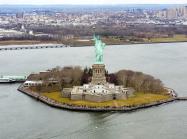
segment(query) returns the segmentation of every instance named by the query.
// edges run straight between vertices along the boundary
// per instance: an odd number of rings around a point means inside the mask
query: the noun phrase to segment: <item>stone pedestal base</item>
[[[102,85],[106,84],[105,68],[105,65],[103,64],[95,64],[93,65],[92,66],[92,70],[93,72],[91,84],[98,85]]]

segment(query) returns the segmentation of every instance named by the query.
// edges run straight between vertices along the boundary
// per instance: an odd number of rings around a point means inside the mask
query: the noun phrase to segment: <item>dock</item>
[[[71,47],[69,45],[61,44],[57,45],[28,45],[18,46],[20,45],[12,46],[0,46],[0,51],[14,50],[18,50],[31,49],[39,49],[54,48],[60,48]]]
[[[177,97],[177,100],[183,101],[187,101],[187,97]]]

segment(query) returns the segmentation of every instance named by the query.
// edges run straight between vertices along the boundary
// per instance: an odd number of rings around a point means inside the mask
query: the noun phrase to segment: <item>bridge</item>
[[[25,45],[21,46],[0,46],[0,51],[13,50],[17,50],[32,49],[42,49],[46,48],[44,49],[49,48],[59,48],[70,47],[70,46],[62,44],[58,45],[27,45],[23,46]]]

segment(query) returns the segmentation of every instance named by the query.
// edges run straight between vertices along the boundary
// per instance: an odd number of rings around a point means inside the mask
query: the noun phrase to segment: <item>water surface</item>
[[[12,84],[10,85],[0,85],[0,139],[82,139],[115,139],[113,138],[123,139],[186,139],[187,135],[187,102],[176,102],[151,108],[129,113],[116,113],[112,112],[106,113],[84,112],[76,112],[52,108],[37,101],[17,91],[16,90],[19,84]],[[114,72],[120,69],[130,69],[147,73],[155,76],[163,81],[165,85],[174,89],[175,89],[180,96],[187,96],[187,43],[171,43],[169,44],[147,44],[118,46],[107,46],[104,53],[104,61],[109,72]],[[91,66],[94,61],[94,47],[81,47],[77,48],[68,48],[46,49],[3,51],[0,52],[0,75],[27,75],[32,72],[36,72],[52,68],[56,66],[79,65],[84,66]]]

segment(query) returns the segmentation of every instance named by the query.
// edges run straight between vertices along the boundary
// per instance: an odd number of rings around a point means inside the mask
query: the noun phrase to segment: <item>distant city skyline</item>
[[[0,0],[0,5],[4,5],[8,4],[9,5],[13,5],[20,4],[18,5],[24,4],[41,5],[59,4],[70,4],[74,5],[91,4],[99,4],[103,5],[113,4],[187,4],[187,0],[124,0],[126,1],[122,0],[90,0],[62,0],[30,0]]]

